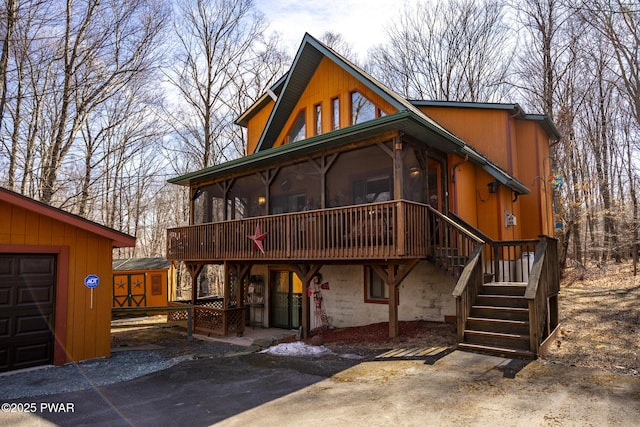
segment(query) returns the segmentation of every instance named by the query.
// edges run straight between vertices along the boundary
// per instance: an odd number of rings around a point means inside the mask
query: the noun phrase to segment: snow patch
[[[314,346],[308,345],[300,341],[296,342],[290,343],[284,343],[273,346],[261,351],[261,353],[266,353],[279,356],[319,356],[333,353],[332,351],[324,346]]]

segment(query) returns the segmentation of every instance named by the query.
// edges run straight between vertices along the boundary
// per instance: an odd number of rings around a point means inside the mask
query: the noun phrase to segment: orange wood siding
[[[478,204],[476,200],[481,197],[476,182],[476,167],[471,162],[465,161],[462,157],[455,155],[449,156],[450,174],[449,180],[450,184],[449,192],[450,196],[450,204],[449,208],[455,213],[471,225],[478,227],[478,218],[477,214]],[[484,206],[479,207],[484,209]]]
[[[300,110],[305,108],[306,138],[313,136],[314,112],[314,105],[320,103],[322,107],[322,133],[331,132],[331,99],[339,97],[340,107],[340,128],[348,127],[351,117],[350,93],[357,90],[387,114],[398,112],[392,106],[366,87],[354,77],[329,59],[325,57],[321,62],[305,90],[301,96],[289,119],[276,140],[274,146],[282,145],[286,138]]]
[[[472,146],[506,171],[513,174],[513,157],[510,157],[509,144],[509,123],[514,120],[509,118],[508,112],[501,110],[443,107],[420,107],[422,111],[457,136]]]
[[[548,135],[534,122],[522,120],[516,122],[517,142],[517,150],[519,154],[519,178],[525,185],[531,189],[531,194],[520,197],[521,214],[523,227],[522,232],[523,238],[536,238],[541,234],[553,235],[552,189],[549,180],[551,174],[550,165],[550,151]]]
[[[422,107],[421,110],[482,153],[495,163],[520,181],[531,190],[531,194],[521,195],[515,202],[513,192],[501,185],[498,193],[489,195],[486,183],[495,180],[478,166],[474,166],[475,172],[474,178],[465,170],[469,167],[463,164],[457,168],[456,174],[457,184],[451,184],[450,208],[469,223],[478,226],[481,230],[494,239],[510,239],[537,238],[540,234],[553,235],[552,191],[547,177],[551,176],[549,138],[536,121],[510,119],[508,111],[447,107]],[[516,216],[517,225],[513,227],[505,227],[505,209]],[[461,158],[454,156],[449,159],[449,165],[459,164]],[[475,195],[468,189],[475,188]]]
[[[99,357],[108,357],[110,353],[110,331],[112,292],[111,281],[112,241],[76,227],[31,211],[0,201],[0,244],[3,252],[11,252],[14,245],[16,252],[24,252],[27,247],[46,246],[57,252],[68,253],[68,257],[58,256],[57,269],[66,270],[67,274],[66,283],[56,282],[56,295],[67,295],[64,301],[56,300],[56,317],[66,318],[66,338],[61,336],[56,325],[56,339],[64,338],[60,344],[66,355],[66,360],[55,362],[75,361]],[[84,278],[90,274],[97,274],[100,279],[100,285],[93,290],[93,301],[91,301],[91,290],[84,285]],[[63,258],[68,258],[68,265],[60,265]],[[56,353],[60,354],[60,349],[56,349]]]
[[[272,99],[268,104],[254,115],[247,123],[247,154],[252,154],[254,153],[260,138],[275,104],[275,103]]]

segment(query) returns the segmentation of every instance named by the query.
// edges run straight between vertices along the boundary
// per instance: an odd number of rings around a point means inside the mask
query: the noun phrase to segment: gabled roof
[[[247,126],[249,120],[253,117],[272,100],[273,100],[272,96],[278,97],[282,91],[287,75],[287,73],[278,79],[271,87],[268,91],[258,98],[258,100],[233,123],[245,127]],[[269,91],[272,93],[270,95]]]
[[[255,153],[226,163],[170,179],[170,183],[185,185],[218,175],[267,165],[285,159],[355,141],[376,132],[399,130],[427,142],[445,153],[457,153],[468,158],[479,165],[497,180],[519,194],[527,194],[531,191],[526,186],[422,112],[412,103],[400,96],[354,64],[308,34],[305,35],[291,67],[287,74],[271,87],[271,92],[279,95],[258,143]],[[320,63],[324,57],[329,58],[364,85],[393,106],[398,112],[359,124],[350,126],[324,134],[273,148],[273,144],[283,128]],[[270,101],[270,96],[265,94],[235,122],[243,125]]]
[[[428,123],[439,131],[449,134],[453,143],[462,142],[432,119],[422,113],[410,103],[360,68],[333,50],[306,33],[295,57],[292,65],[285,77],[281,91],[256,148],[257,151],[273,147],[275,140],[280,133],[286,122],[293,112],[294,108],[323,58],[326,57],[330,59],[364,85],[386,101],[399,111],[411,111],[423,117]]]
[[[114,259],[112,262],[112,269],[116,271],[128,271],[151,270],[160,270],[169,269],[171,265],[170,261],[163,257],[159,257],[155,258],[140,258],[118,259]]]
[[[112,240],[114,247],[135,247],[136,238],[126,234],[91,221],[79,216],[51,206],[4,188],[0,187],[0,200],[19,207],[76,227],[99,236]]]
[[[544,114],[528,114],[516,103],[481,103],[469,102],[447,101],[421,100],[412,100],[410,101],[414,106],[421,107],[419,106],[448,107],[467,108],[488,109],[507,110],[513,113],[517,119],[537,121],[541,123],[538,123],[552,141],[557,141],[561,139],[561,135],[550,118]]]

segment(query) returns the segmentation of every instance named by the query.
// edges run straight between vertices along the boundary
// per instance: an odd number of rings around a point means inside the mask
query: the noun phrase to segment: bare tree
[[[1,129],[4,112],[6,102],[8,79],[7,74],[9,58],[15,25],[17,17],[17,0],[4,0],[4,13],[5,17],[4,36],[2,44],[2,50],[0,56],[0,127]]]
[[[168,15],[161,3],[144,0],[131,0],[124,2],[114,0],[103,3],[97,0],[88,0],[82,3],[67,0],[65,7],[62,43],[59,49],[60,65],[60,91],[56,95],[56,111],[51,138],[44,152],[41,167],[42,175],[40,200],[50,203],[55,192],[58,173],[65,158],[74,144],[79,131],[93,109],[111,97],[126,85],[135,75],[153,66],[156,43]]]
[[[260,37],[265,26],[262,19],[254,9],[252,0],[184,0],[179,3],[175,25],[177,41],[176,56],[169,78],[179,94],[181,103],[174,110],[172,123],[174,134],[182,147],[181,152],[193,162],[188,168],[206,167],[217,163],[229,156],[233,156],[234,143],[226,138],[223,131],[231,125],[237,114],[227,108],[234,96],[233,83],[244,69],[244,63],[250,59],[253,45]]]
[[[290,56],[279,48],[281,42],[280,35],[273,34],[266,39],[262,38],[254,42],[249,59],[243,63],[242,71],[236,75],[232,82],[233,88],[233,94],[227,106],[236,118],[245,111],[265,93],[287,70],[291,61]],[[223,130],[223,136],[234,142],[234,154],[247,155],[246,149],[247,145],[246,137],[243,127],[232,125]]]
[[[500,101],[508,89],[506,78],[511,48],[508,44],[509,30],[503,21],[503,4],[499,1],[451,0],[434,2],[425,1],[405,6],[398,21],[387,27],[388,43],[373,49],[369,52],[369,63],[373,74],[378,76],[385,83],[406,97],[413,98],[479,102]]]

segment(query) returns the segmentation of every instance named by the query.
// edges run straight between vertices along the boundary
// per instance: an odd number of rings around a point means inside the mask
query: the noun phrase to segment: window
[[[288,135],[288,141],[289,143],[301,140],[306,137],[305,114],[305,112],[303,109],[298,115]]]
[[[336,130],[340,128],[340,112],[339,99],[338,97],[331,99],[331,117],[332,119],[331,124],[331,128],[332,130]]]
[[[364,267],[365,285],[365,302],[370,303],[388,303],[389,296],[388,293],[388,286],[384,282],[372,268],[366,266]]]
[[[152,295],[162,295],[162,276],[158,274],[155,274],[151,276],[152,291]]]
[[[318,135],[322,134],[322,117],[321,104],[316,104],[314,107],[314,135]]]
[[[359,92],[356,91],[351,93],[351,114],[352,124],[356,124],[371,120],[386,115],[382,110],[375,106],[372,102]]]

